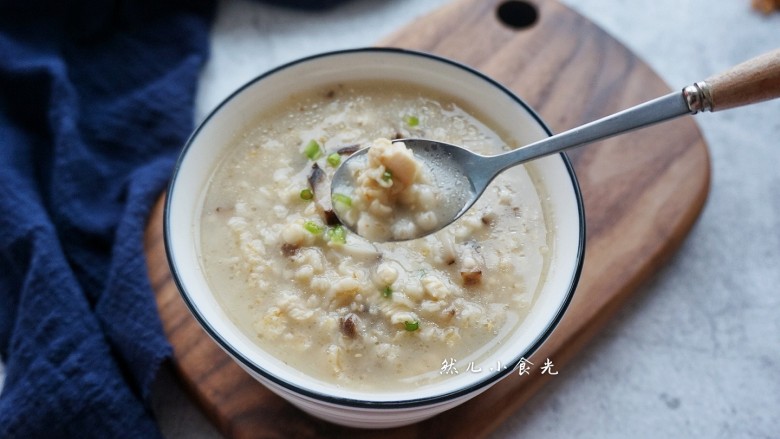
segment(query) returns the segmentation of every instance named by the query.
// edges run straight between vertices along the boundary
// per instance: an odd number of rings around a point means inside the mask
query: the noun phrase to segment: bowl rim
[[[568,174],[577,205],[579,228],[575,269],[569,282],[569,287],[556,313],[548,323],[546,328],[517,360],[498,372],[467,386],[431,396],[401,400],[361,400],[313,391],[275,375],[258,366],[224,338],[219,333],[200,312],[188,293],[183,280],[179,275],[171,241],[171,207],[174,189],[181,166],[188,151],[199,134],[212,118],[225,106],[246,89],[268,77],[299,64],[326,57],[365,53],[388,53],[425,58],[461,69],[494,87],[522,107],[547,135],[551,136],[552,132],[537,113],[512,91],[487,75],[463,63],[431,53],[394,47],[363,47],[322,52],[286,62],[263,73],[246,82],[222,100],[196,127],[186,141],[177,158],[167,190],[163,218],[163,237],[166,256],[173,280],[188,309],[204,331],[225,351],[244,368],[299,396],[339,406],[369,409],[402,409],[435,405],[448,402],[481,390],[485,390],[515,370],[522,361],[534,354],[556,328],[571,302],[582,272],[586,239],[586,222],[581,190],[572,164],[566,153],[558,153]]]

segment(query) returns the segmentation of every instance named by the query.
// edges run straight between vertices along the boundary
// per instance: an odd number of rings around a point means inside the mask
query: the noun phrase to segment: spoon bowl
[[[460,218],[478,199],[484,185],[476,169],[483,160],[489,160],[491,156],[483,156],[456,145],[425,139],[396,139],[393,143],[403,142],[406,147],[411,150],[428,175],[433,179],[432,186],[439,188],[447,188],[446,194],[440,193],[441,202],[435,212],[448,223]],[[353,177],[353,168],[366,168],[368,148],[362,148],[351,155],[334,173],[331,184],[332,194],[351,193],[355,184]],[[334,211],[343,225],[353,232],[358,233],[356,223],[346,220],[344,207],[335,202]],[[385,242],[405,241],[419,236],[401,237],[394,235],[386,235]],[[437,224],[436,231],[445,225]]]

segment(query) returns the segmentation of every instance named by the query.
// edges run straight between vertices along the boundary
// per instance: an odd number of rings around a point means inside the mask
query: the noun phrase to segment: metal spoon
[[[421,232],[418,236],[406,237],[402,240],[417,238],[436,232],[462,216],[478,199],[492,180],[501,172],[511,167],[539,158],[681,116],[706,111],[718,111],[780,97],[780,48],[738,65],[722,73],[684,88],[681,92],[675,92],[581,126],[499,155],[487,156],[474,153],[459,146],[426,139],[400,139],[414,154],[416,159],[428,167],[440,188],[447,191],[448,208],[437,210],[438,222],[436,227]],[[350,174],[346,169],[364,160],[368,147],[356,152],[341,164],[334,174],[331,187],[341,190],[352,185]],[[344,220],[342,213],[337,209],[335,213],[346,227],[357,233],[354,227]],[[463,190],[451,190],[458,187]]]

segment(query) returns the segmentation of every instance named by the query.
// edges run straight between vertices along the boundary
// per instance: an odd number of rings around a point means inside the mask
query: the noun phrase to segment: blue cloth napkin
[[[177,2],[153,0],[122,1],[0,0],[0,352],[7,374],[0,398],[0,438],[72,437],[141,438],[161,436],[148,405],[149,390],[161,363],[171,352],[164,337],[149,283],[143,252],[143,233],[151,206],[165,188],[177,155],[193,127],[193,102],[198,74],[207,56],[209,28],[215,7],[211,1],[187,0]]]

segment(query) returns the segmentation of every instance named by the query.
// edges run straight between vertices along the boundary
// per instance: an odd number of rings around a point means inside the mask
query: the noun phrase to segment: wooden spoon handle
[[[711,104],[711,111],[724,110],[780,97],[780,49],[776,49],[733,67],[726,71],[708,78],[704,82],[709,91],[709,97]]]

